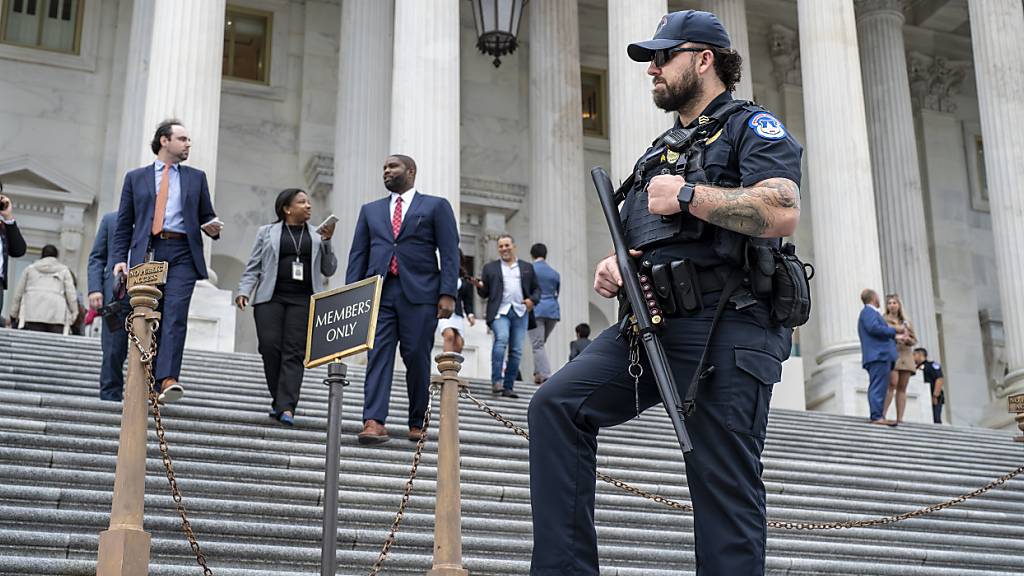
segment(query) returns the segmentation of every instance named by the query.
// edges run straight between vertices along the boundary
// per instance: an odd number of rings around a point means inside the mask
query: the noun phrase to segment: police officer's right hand
[[[606,298],[611,298],[616,296],[623,284],[615,253],[614,253],[599,262],[595,272],[594,289],[600,295]],[[630,250],[630,255],[634,257],[638,257],[644,254],[640,251],[636,250]]]

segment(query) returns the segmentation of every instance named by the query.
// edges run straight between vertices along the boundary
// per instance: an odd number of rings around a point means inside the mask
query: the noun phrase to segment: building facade
[[[496,256],[495,237],[508,231],[524,256],[533,242],[547,243],[550,263],[562,273],[562,321],[550,340],[550,357],[564,360],[575,323],[588,322],[597,330],[614,319],[614,305],[591,291],[592,267],[610,251],[607,231],[589,177],[589,168],[601,164],[620,180],[647,145],[673,121],[651,104],[645,67],[625,57],[626,43],[649,37],[665,11],[699,7],[719,13],[747,64],[737,94],[772,109],[805,145],[802,222],[794,238],[803,256],[815,264],[814,311],[775,394],[788,406],[853,414],[866,413],[866,375],[859,365],[856,321],[862,287],[901,294],[923,345],[943,364],[947,377],[948,415],[955,424],[1006,426],[1005,396],[1024,390],[1024,255],[1019,247],[1024,225],[1024,195],[1011,170],[1024,152],[1024,133],[1015,129],[1012,112],[1024,95],[1024,8],[1015,0],[533,0],[526,5],[517,50],[497,66],[478,50],[470,0],[0,0],[0,174],[32,251],[53,242],[84,281],[85,263],[99,216],[116,208],[123,173],[152,160],[147,144],[158,120],[181,117],[194,139],[190,164],[207,172],[225,233],[207,249],[215,278],[194,297],[192,345],[254,351],[256,335],[247,314],[236,317],[229,304],[259,226],[273,219],[272,200],[282,188],[302,186],[313,195],[315,219],[335,212],[341,219],[334,246],[344,254],[360,205],[383,194],[381,160],[391,152],[409,154],[419,163],[418,190],[450,199],[459,218],[463,249],[476,270]],[[914,383],[914,419],[929,414],[922,382]],[[469,341],[482,361],[488,336],[478,325]],[[16,275],[31,261],[29,256],[12,264]]]

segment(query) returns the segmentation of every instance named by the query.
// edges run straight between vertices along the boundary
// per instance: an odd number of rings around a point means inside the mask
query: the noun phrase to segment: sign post
[[[1013,395],[1008,397],[1009,412],[1015,414],[1016,414],[1015,419],[1020,430],[1024,433],[1024,394]],[[1017,442],[1024,442],[1024,435],[1013,438]]]
[[[328,363],[328,376],[323,383],[329,387],[328,428],[325,470],[325,488],[321,560],[321,576],[332,576],[336,575],[337,509],[343,387],[348,385],[346,364],[340,362],[342,358],[371,349],[373,345],[381,291],[383,282],[379,275],[312,296],[307,331],[305,366],[311,368]]]
[[[96,576],[145,576],[148,572],[150,553],[150,534],[143,529],[148,414],[147,403],[148,392],[147,369],[138,346],[129,345],[128,374],[124,395],[109,528],[99,534]],[[130,322],[144,350],[148,350],[153,337],[150,322],[159,320],[160,314],[155,311],[162,295],[157,286],[165,283],[168,266],[167,262],[148,262],[131,268],[128,275],[128,291],[133,312]]]

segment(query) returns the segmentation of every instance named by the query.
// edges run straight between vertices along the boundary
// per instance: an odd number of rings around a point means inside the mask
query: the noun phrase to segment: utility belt
[[[768,300],[771,308],[770,317],[772,322],[792,329],[808,321],[810,310],[810,296],[809,281],[815,272],[812,265],[801,262],[795,255],[795,246],[788,243],[780,247],[775,242],[751,241],[747,244],[747,261],[745,265],[724,264],[710,268],[700,269],[689,259],[641,267],[639,278],[652,324],[661,326],[665,318],[691,316],[704,311],[704,295],[720,293],[704,345],[683,402],[683,413],[688,416],[693,412],[700,383],[711,377],[715,369],[709,362],[708,354],[714,334],[725,308],[730,303],[739,311],[757,304],[759,298]],[[619,329],[624,333],[630,328],[631,315],[625,315]]]
[[[746,265],[742,267],[729,263],[709,268],[698,267],[688,258],[670,262],[641,267],[639,280],[653,324],[660,324],[663,318],[686,317],[698,314],[705,309],[704,296],[715,293],[721,293],[720,299],[724,299],[733,304],[737,310],[744,310],[756,304],[758,299],[767,300],[771,308],[770,316],[773,323],[791,328],[803,325],[809,318],[811,304],[809,282],[813,275],[813,267],[800,261],[795,254],[795,247],[788,243],[780,248],[762,243],[751,242],[748,246]]]

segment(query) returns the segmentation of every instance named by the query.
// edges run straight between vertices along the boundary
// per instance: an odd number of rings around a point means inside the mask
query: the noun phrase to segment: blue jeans
[[[507,314],[499,316],[492,321],[491,328],[494,334],[491,362],[492,366],[491,377],[492,386],[502,382],[505,390],[511,391],[518,371],[522,355],[523,345],[528,325],[528,315],[519,316],[510,308]],[[508,361],[502,379],[502,367],[505,359],[506,347],[508,351]]]
[[[892,361],[876,361],[865,364],[864,367],[869,375],[869,385],[867,394],[869,403],[870,417],[872,421],[881,419],[883,416],[883,407],[889,384],[889,380],[893,365]]]

